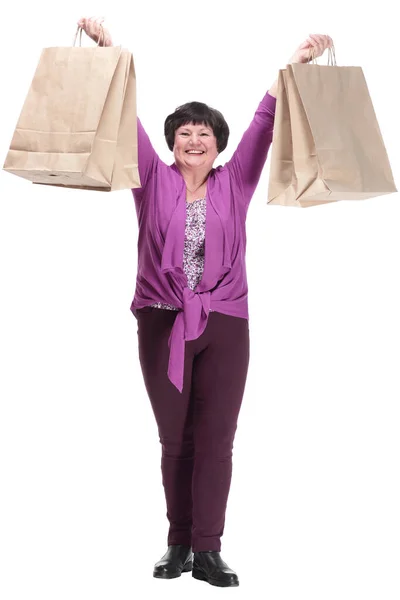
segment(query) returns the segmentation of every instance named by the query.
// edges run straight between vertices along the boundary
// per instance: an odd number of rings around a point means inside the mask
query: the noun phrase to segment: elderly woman
[[[190,102],[179,107],[166,118],[164,129],[167,144],[174,156],[174,163],[168,166],[157,155],[139,119],[137,121],[139,170],[141,187],[133,190],[139,226],[137,282],[131,309],[137,319],[139,358],[146,388],[156,420],[162,449],[161,464],[169,524],[167,553],[154,566],[154,577],[171,579],[191,570],[193,577],[217,586],[238,586],[238,576],[221,558],[220,553],[232,468],[232,449],[249,363],[248,293],[245,262],[246,240],[245,222],[250,201],[256,189],[272,141],[277,85],[276,80],[258,106],[253,119],[229,161],[223,166],[213,167],[214,161],[227,145],[230,129],[221,113],[201,102]],[[307,62],[310,46],[314,47],[314,56],[320,56],[333,42],[328,35],[311,35],[295,52],[288,62]],[[110,33],[102,24],[102,18],[82,18],[78,23],[93,40],[98,41],[102,29],[101,44],[112,45]]]

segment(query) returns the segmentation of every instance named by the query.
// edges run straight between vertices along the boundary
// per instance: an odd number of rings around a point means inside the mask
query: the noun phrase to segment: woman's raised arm
[[[278,80],[276,80],[265,95],[260,104],[249,127],[245,132],[231,159],[225,165],[232,173],[243,189],[245,202],[247,207],[256,188],[272,142]],[[314,59],[321,56],[326,49],[333,46],[333,39],[327,35],[317,34],[311,34],[295,51],[287,63],[308,63],[311,55],[310,51],[312,47]]]
[[[243,135],[232,157],[224,166],[228,168],[236,180],[243,191],[245,206],[247,208],[259,181],[268,153],[272,141],[275,113],[276,99],[267,92],[261,101],[249,126]]]

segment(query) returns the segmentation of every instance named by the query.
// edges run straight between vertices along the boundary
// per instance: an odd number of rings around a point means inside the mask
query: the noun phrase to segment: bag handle
[[[73,41],[73,46],[74,48],[77,38],[79,32],[80,34],[80,40],[79,45],[81,48],[82,44],[82,33],[83,29],[79,24]],[[101,31],[104,39],[103,42],[104,44],[105,39],[105,35],[103,26],[100,22]],[[96,46],[98,47],[100,43],[101,35],[99,35],[99,38]]]
[[[328,48],[328,66],[337,66],[334,45],[331,45],[333,46]],[[316,58],[314,57],[315,51],[315,49],[312,45],[309,49],[308,63],[311,59],[313,63],[317,65]]]

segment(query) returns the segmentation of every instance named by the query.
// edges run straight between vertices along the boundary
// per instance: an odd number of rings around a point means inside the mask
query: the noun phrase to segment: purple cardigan
[[[156,302],[169,303],[179,308],[168,342],[170,351],[168,370],[168,378],[182,394],[183,386],[185,340],[197,339],[203,332],[207,324],[210,309],[225,314],[248,319],[248,292],[245,259],[246,245],[245,223],[249,204],[260,178],[272,140],[276,99],[267,92],[259,105],[250,125],[243,135],[231,159],[224,165],[212,169],[207,180],[205,254],[203,275],[195,290],[190,290],[183,268],[183,263],[186,211],[186,187],[185,182],[176,164],[167,165],[158,157],[139,119],[137,119],[138,139],[138,164],[141,187],[132,189],[139,224],[138,247],[138,264],[135,294],[130,309],[136,318],[136,310]]]

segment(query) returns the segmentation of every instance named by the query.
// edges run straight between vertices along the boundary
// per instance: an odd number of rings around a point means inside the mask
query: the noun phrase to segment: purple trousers
[[[194,552],[211,550],[220,552],[225,520],[225,515],[232,474],[232,457],[233,443],[247,375],[249,360],[249,320],[216,312],[210,312],[206,328],[200,338],[185,342],[185,368],[182,395],[169,380],[167,374],[169,354],[168,340],[177,312],[148,306],[137,311],[139,357],[145,385],[157,423],[161,450],[161,470],[169,523],[167,545],[181,544],[191,546]]]

